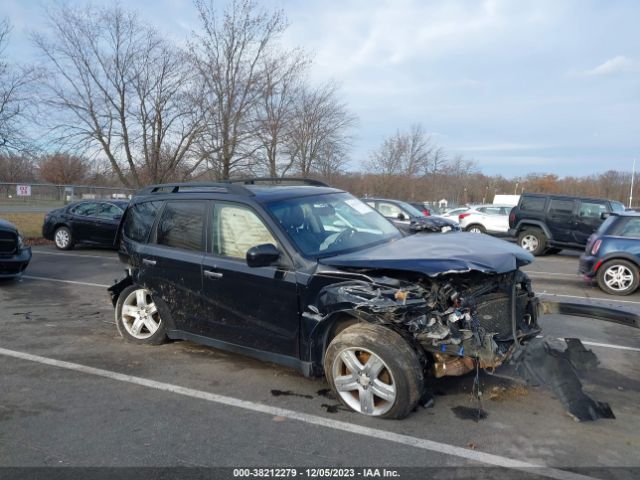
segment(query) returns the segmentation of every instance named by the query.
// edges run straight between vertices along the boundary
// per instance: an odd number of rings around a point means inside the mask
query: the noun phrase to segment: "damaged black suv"
[[[534,378],[538,355],[523,353],[522,343],[534,343],[540,331],[537,322],[538,306],[528,278],[519,268],[534,258],[520,247],[492,237],[459,232],[439,236],[403,235],[379,213],[350,194],[315,181],[300,179],[254,179],[222,183],[169,184],[152,186],[140,191],[131,201],[121,221],[117,237],[120,257],[128,266],[128,276],[110,288],[120,334],[131,342],[158,344],[168,339],[185,339],[293,367],[308,376],[325,375],[336,396],[350,408],[365,415],[404,418],[428,394],[424,388],[426,376],[461,375],[479,368],[494,369],[517,355]],[[588,407],[596,410],[602,405],[589,399]]]

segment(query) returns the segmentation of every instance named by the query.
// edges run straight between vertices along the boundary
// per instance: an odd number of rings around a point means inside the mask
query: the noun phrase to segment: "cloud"
[[[488,144],[472,146],[466,146],[456,147],[456,150],[467,152],[507,152],[525,150],[535,150],[549,148],[549,146],[532,144],[508,143],[496,143],[492,144]]]
[[[583,72],[587,76],[595,76],[614,75],[631,71],[635,66],[635,62],[626,56],[620,55],[607,60],[593,69]]]

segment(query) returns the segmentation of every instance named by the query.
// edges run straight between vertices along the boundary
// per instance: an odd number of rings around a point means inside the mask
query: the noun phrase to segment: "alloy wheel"
[[[623,265],[611,265],[604,273],[604,282],[612,290],[620,292],[629,289],[633,283],[634,279],[633,273],[630,269]]]
[[[160,319],[159,314],[148,290],[142,288],[133,291],[127,296],[123,303],[121,313],[122,323],[127,332],[133,337],[140,340],[146,339],[150,337],[157,331],[160,326]]]
[[[539,241],[537,237],[533,235],[526,235],[522,238],[521,243],[521,247],[526,250],[530,252],[531,252],[535,251],[538,247],[539,245]]]
[[[372,351],[361,348],[348,348],[341,351],[336,357],[332,365],[334,384],[337,391],[344,402],[356,411],[366,415],[377,416],[385,414],[394,405],[397,393],[393,375],[383,360]]]

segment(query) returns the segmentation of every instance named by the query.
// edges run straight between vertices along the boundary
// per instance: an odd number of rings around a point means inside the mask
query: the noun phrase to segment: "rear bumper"
[[[586,278],[593,278],[597,274],[597,270],[595,268],[598,262],[598,258],[593,256],[583,254],[580,256],[579,263],[579,272]]]
[[[510,228],[507,233],[508,236],[511,237],[516,238],[518,235],[518,231],[516,229],[512,229]]]
[[[0,257],[0,278],[10,278],[18,276],[27,268],[32,256],[31,247],[25,247],[17,252],[18,253],[10,257]]]

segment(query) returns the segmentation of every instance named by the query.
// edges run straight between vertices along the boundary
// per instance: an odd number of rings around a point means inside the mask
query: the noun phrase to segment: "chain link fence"
[[[129,199],[136,190],[122,188],[82,185],[62,185],[38,183],[0,183],[0,211],[45,211],[63,206],[73,201],[88,199]]]

